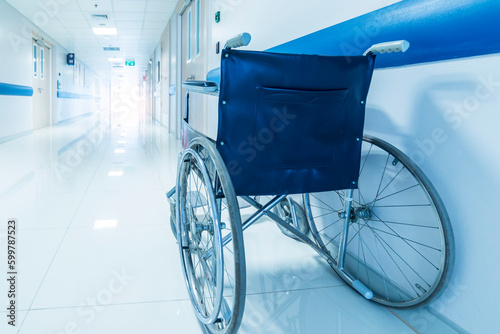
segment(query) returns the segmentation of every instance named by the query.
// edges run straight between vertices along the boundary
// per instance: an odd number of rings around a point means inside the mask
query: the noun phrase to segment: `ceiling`
[[[146,67],[175,8],[177,0],[5,0],[53,39],[70,52],[74,52],[77,60],[83,63],[94,71],[118,80],[131,79],[137,82],[137,78]],[[119,73],[115,73],[114,64],[107,59],[111,57],[124,58],[120,63],[124,65],[124,60],[135,60],[136,66],[131,68],[127,66]],[[93,31],[94,27],[117,28],[117,36],[96,36]],[[104,51],[102,47],[119,47],[121,51]],[[94,19],[91,14],[107,15],[108,19]]]

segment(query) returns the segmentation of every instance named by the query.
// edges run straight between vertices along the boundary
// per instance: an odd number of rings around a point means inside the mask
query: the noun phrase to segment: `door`
[[[180,113],[177,108],[177,96],[178,92],[176,92],[177,82],[177,39],[177,33],[178,29],[177,23],[178,15],[173,15],[169,23],[170,42],[169,47],[169,59],[170,57],[169,66],[169,80],[170,84],[169,89],[170,118],[169,132],[179,139],[180,133],[180,129],[178,129],[178,119],[180,119]]]
[[[51,80],[50,76],[51,72],[50,67],[50,47],[37,39],[33,39],[32,55],[33,63],[33,131],[50,125],[50,84]]]
[[[170,42],[170,35],[169,26],[168,24],[161,43],[161,62],[163,65],[161,68],[161,109],[162,115],[161,119],[162,125],[168,129],[169,125],[170,112],[169,111],[170,107],[169,102],[169,88],[170,80],[169,82],[170,58],[170,52],[169,48]]]
[[[189,80],[205,80],[207,70],[206,51],[206,13],[207,1],[195,0],[187,7],[182,16],[182,64],[181,75],[182,81]],[[190,125],[199,131],[206,133],[206,115],[204,103],[205,97],[199,94],[190,94],[190,105],[195,107],[191,107],[190,112]],[[185,89],[182,89],[182,110],[184,110],[185,98]]]

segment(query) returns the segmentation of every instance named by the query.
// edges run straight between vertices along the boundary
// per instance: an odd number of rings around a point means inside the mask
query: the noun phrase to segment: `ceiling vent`
[[[95,20],[109,20],[109,18],[107,14],[91,14],[92,19]]]
[[[106,51],[120,51],[120,48],[118,47],[103,47],[103,50]]]

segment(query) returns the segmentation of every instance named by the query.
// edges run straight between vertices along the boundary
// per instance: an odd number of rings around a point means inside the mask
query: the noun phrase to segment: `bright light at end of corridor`
[[[115,149],[115,151],[113,152],[118,153],[125,153],[125,150],[123,149]]]
[[[123,171],[110,171],[108,174],[108,176],[123,176]]]

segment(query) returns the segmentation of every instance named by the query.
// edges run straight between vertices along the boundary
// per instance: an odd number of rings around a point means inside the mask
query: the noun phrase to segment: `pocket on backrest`
[[[280,168],[303,168],[319,166],[327,166],[333,164],[336,158],[336,145],[343,134],[343,124],[345,120],[344,107],[348,89],[321,91],[313,91],[258,87],[254,111],[254,129],[252,139],[252,145],[257,152],[253,160],[248,162],[257,167]]]

